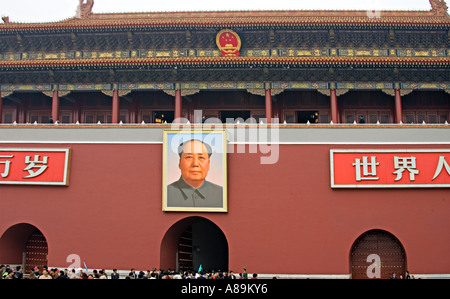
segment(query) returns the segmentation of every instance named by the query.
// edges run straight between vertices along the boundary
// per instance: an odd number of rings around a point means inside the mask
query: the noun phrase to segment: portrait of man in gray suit
[[[190,140],[182,143],[178,146],[178,151],[179,161],[178,166],[181,172],[181,175],[178,180],[172,183],[167,186],[167,207],[188,208],[223,208],[224,204],[223,200],[223,187],[213,183],[207,180],[207,176],[210,169],[211,161],[213,154],[211,146],[203,141],[195,139]]]

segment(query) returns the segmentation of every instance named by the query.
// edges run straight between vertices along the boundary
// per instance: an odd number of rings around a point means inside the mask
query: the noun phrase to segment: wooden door
[[[42,271],[43,266],[47,266],[47,261],[48,249],[47,242],[45,238],[42,233],[38,230],[32,233],[32,234],[27,241],[26,246],[26,273],[29,273],[33,268],[37,266]]]
[[[359,237],[352,247],[351,256],[351,263],[352,279],[363,279],[376,278],[387,279],[391,277],[393,272],[395,272],[397,277],[404,276],[406,269],[406,256],[402,245],[393,235],[387,232],[379,230],[374,230],[366,233]]]
[[[192,226],[189,226],[183,233],[180,237],[179,239],[178,246],[178,270],[181,271],[188,271],[193,270],[193,256],[192,249],[193,251],[192,236]]]

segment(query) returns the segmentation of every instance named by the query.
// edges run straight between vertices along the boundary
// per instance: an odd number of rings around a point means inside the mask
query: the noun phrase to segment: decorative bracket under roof
[[[92,9],[94,4],[94,0],[79,0],[79,5],[77,9],[77,12],[76,17],[79,18],[85,18],[89,17],[92,13]]]
[[[336,89],[336,96],[340,96],[345,94],[350,91],[349,90],[349,89]],[[330,96],[330,89],[317,89],[317,91],[321,94],[326,96]]]
[[[251,94],[260,96],[264,96],[266,95],[265,93],[266,89],[258,88],[249,88],[251,89],[247,89],[247,93],[248,92]],[[271,93],[271,96],[275,96],[280,94],[284,92],[286,90],[282,89],[270,89]]]
[[[127,95],[132,92],[130,91],[132,90],[119,90],[119,94],[118,92],[119,97],[122,97]],[[102,93],[110,97],[113,97],[114,91],[115,90],[101,90]]]
[[[1,93],[1,97],[4,98],[5,98],[9,96],[14,92],[10,91],[2,91]]]
[[[405,96],[413,92],[415,90],[413,89],[400,89],[400,94],[401,96]],[[386,94],[391,96],[395,96],[395,89],[382,89],[382,92]]]
[[[181,92],[181,96],[189,96],[194,95],[200,92],[200,90],[198,89],[182,89]],[[164,89],[163,92],[171,96],[175,96],[175,90],[173,89]]]
[[[434,15],[441,16],[445,16],[449,14],[447,12],[448,8],[448,7],[445,1],[446,0],[429,0],[430,3],[432,7],[432,11]]]
[[[68,94],[72,92],[70,91],[58,91],[58,96],[60,97],[64,97],[68,95]],[[53,97],[53,92],[55,91],[51,90],[53,91],[42,91],[43,94],[51,98]]]

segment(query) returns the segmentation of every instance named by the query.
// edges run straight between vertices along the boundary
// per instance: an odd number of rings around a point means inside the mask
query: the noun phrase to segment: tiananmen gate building
[[[430,11],[208,11],[93,14],[94,0],[80,1],[76,17],[52,23],[15,23],[5,16],[0,24],[0,264],[24,265],[28,271],[35,266],[65,268],[86,266],[92,269],[138,269],[215,270],[256,273],[261,277],[300,278],[387,278],[409,272],[421,278],[450,278],[450,18],[445,0],[430,0]],[[190,185],[189,175],[204,183],[199,186]],[[185,177],[183,160],[191,158]],[[195,142],[200,150],[190,151]]]

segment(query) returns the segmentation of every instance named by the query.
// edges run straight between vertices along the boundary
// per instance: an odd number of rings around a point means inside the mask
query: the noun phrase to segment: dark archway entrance
[[[218,226],[206,218],[200,217],[189,217],[179,221],[170,227],[163,239],[161,244],[160,267],[164,269],[189,270],[198,271],[200,264],[206,271],[215,270],[219,270],[224,271],[228,270],[228,243],[224,234]]]
[[[22,223],[11,227],[0,237],[0,262],[4,264],[17,265],[21,265],[25,266],[25,273],[29,273],[32,268],[36,266],[42,269],[43,266],[47,266],[48,248],[46,239],[40,230],[31,224]]]
[[[398,277],[406,272],[406,253],[400,241],[393,235],[388,232],[381,230],[371,230],[360,236],[355,242],[352,247],[350,255],[351,270],[353,279],[369,279],[376,278],[387,279],[391,277],[394,271]]]

